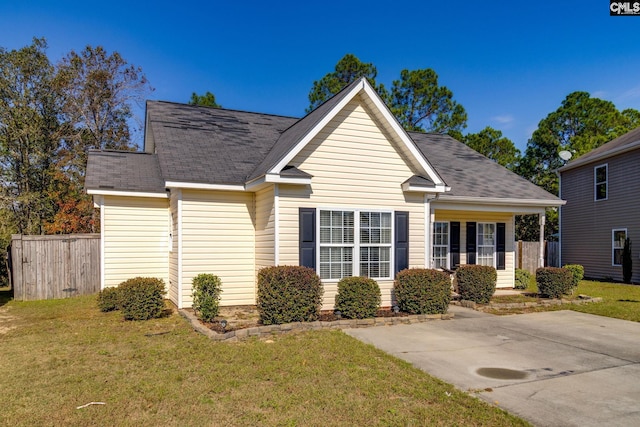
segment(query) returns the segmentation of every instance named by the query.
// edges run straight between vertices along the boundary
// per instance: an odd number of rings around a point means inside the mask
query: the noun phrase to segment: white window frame
[[[451,230],[449,221],[433,221],[432,246],[432,262],[433,268],[437,268],[436,257],[436,248],[446,248],[445,263],[445,268],[450,270],[450,248]],[[436,228],[437,224],[446,224],[447,228],[447,238],[446,245],[442,244],[436,244],[436,237],[435,239],[436,232]]]
[[[320,257],[321,247],[352,247],[352,276],[360,276],[360,249],[364,247],[385,247],[389,248],[389,277],[370,277],[375,280],[393,280],[395,264],[394,253],[395,231],[395,213],[391,210],[387,210],[364,208],[324,207],[316,208],[316,234],[317,238],[316,249],[316,271],[320,277]],[[321,243],[320,231],[321,215],[321,211],[332,211],[349,212],[353,213],[354,221],[354,235],[353,244],[341,244]],[[360,243],[360,213],[383,213],[390,214],[390,224],[391,232],[390,243],[386,244],[372,244]],[[341,279],[330,279],[322,278],[323,282],[337,282]]]
[[[485,265],[480,263],[480,247],[492,247],[492,262],[491,266],[496,268],[497,254],[497,224],[492,222],[477,222],[476,227],[476,265]],[[481,230],[487,225],[493,226],[493,245],[485,245],[487,244],[480,245],[480,238]]]
[[[601,201],[608,200],[608,163],[602,164],[594,167],[594,201]],[[605,167],[605,181],[598,181],[597,174],[598,176],[597,170]],[[605,198],[598,198],[598,185],[604,185],[605,189]]]
[[[612,230],[612,257],[611,261],[613,266],[622,266],[622,260],[620,264],[615,264],[615,254],[616,250],[623,251],[624,247],[624,242],[628,236],[628,232],[627,228],[617,228]],[[621,245],[617,246],[618,242],[615,238],[617,232],[624,232],[624,238]],[[620,258],[622,259],[622,255]]]

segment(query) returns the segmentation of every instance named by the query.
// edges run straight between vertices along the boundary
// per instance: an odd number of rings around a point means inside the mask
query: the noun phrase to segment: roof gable
[[[264,160],[251,175],[250,180],[266,174],[279,174],[346,106],[350,102],[358,96],[362,97],[386,130],[397,143],[404,156],[411,161],[413,168],[417,170],[418,174],[427,177],[435,184],[434,190],[438,192],[446,191],[446,183],[417,148],[412,140],[400,125],[381,99],[364,77],[346,86],[343,90],[282,133],[280,137]]]

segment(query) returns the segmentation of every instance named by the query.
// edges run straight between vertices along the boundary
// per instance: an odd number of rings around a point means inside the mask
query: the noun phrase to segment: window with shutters
[[[331,210],[319,210],[319,264],[318,269],[321,279],[337,280],[345,277],[361,275],[377,279],[391,279],[392,221],[392,212]]]
[[[433,268],[439,268],[448,269],[449,268],[449,222],[434,222],[433,237]]]
[[[594,198],[596,201],[603,200],[607,200],[608,196],[608,165],[606,164],[594,168]]]
[[[622,266],[622,257],[625,241],[627,237],[627,229],[612,229],[612,266]]]
[[[491,266],[495,267],[496,265],[495,259],[496,249],[496,223],[477,223],[477,264],[480,265]]]

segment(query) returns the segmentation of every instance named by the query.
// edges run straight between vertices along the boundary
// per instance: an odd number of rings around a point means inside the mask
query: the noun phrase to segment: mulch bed
[[[259,320],[252,319],[247,321],[232,319],[224,319],[221,317],[212,322],[200,322],[208,328],[218,333],[224,333],[254,327],[263,326]],[[382,317],[386,318],[395,317],[408,317],[407,313],[400,312],[396,313],[389,309],[379,309],[375,317]],[[318,320],[321,321],[335,321],[345,319],[342,317],[337,317],[333,311],[327,310],[320,312]],[[221,325],[222,320],[227,320],[227,325],[223,328],[222,323]]]

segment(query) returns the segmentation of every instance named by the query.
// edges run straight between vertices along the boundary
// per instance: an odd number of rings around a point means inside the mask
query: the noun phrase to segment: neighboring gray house
[[[622,280],[622,252],[624,241],[627,237],[632,241],[633,282],[640,283],[640,127],[576,159],[559,169],[561,198],[568,202],[561,208],[560,220],[561,264],[582,264],[585,269],[585,278]]]

